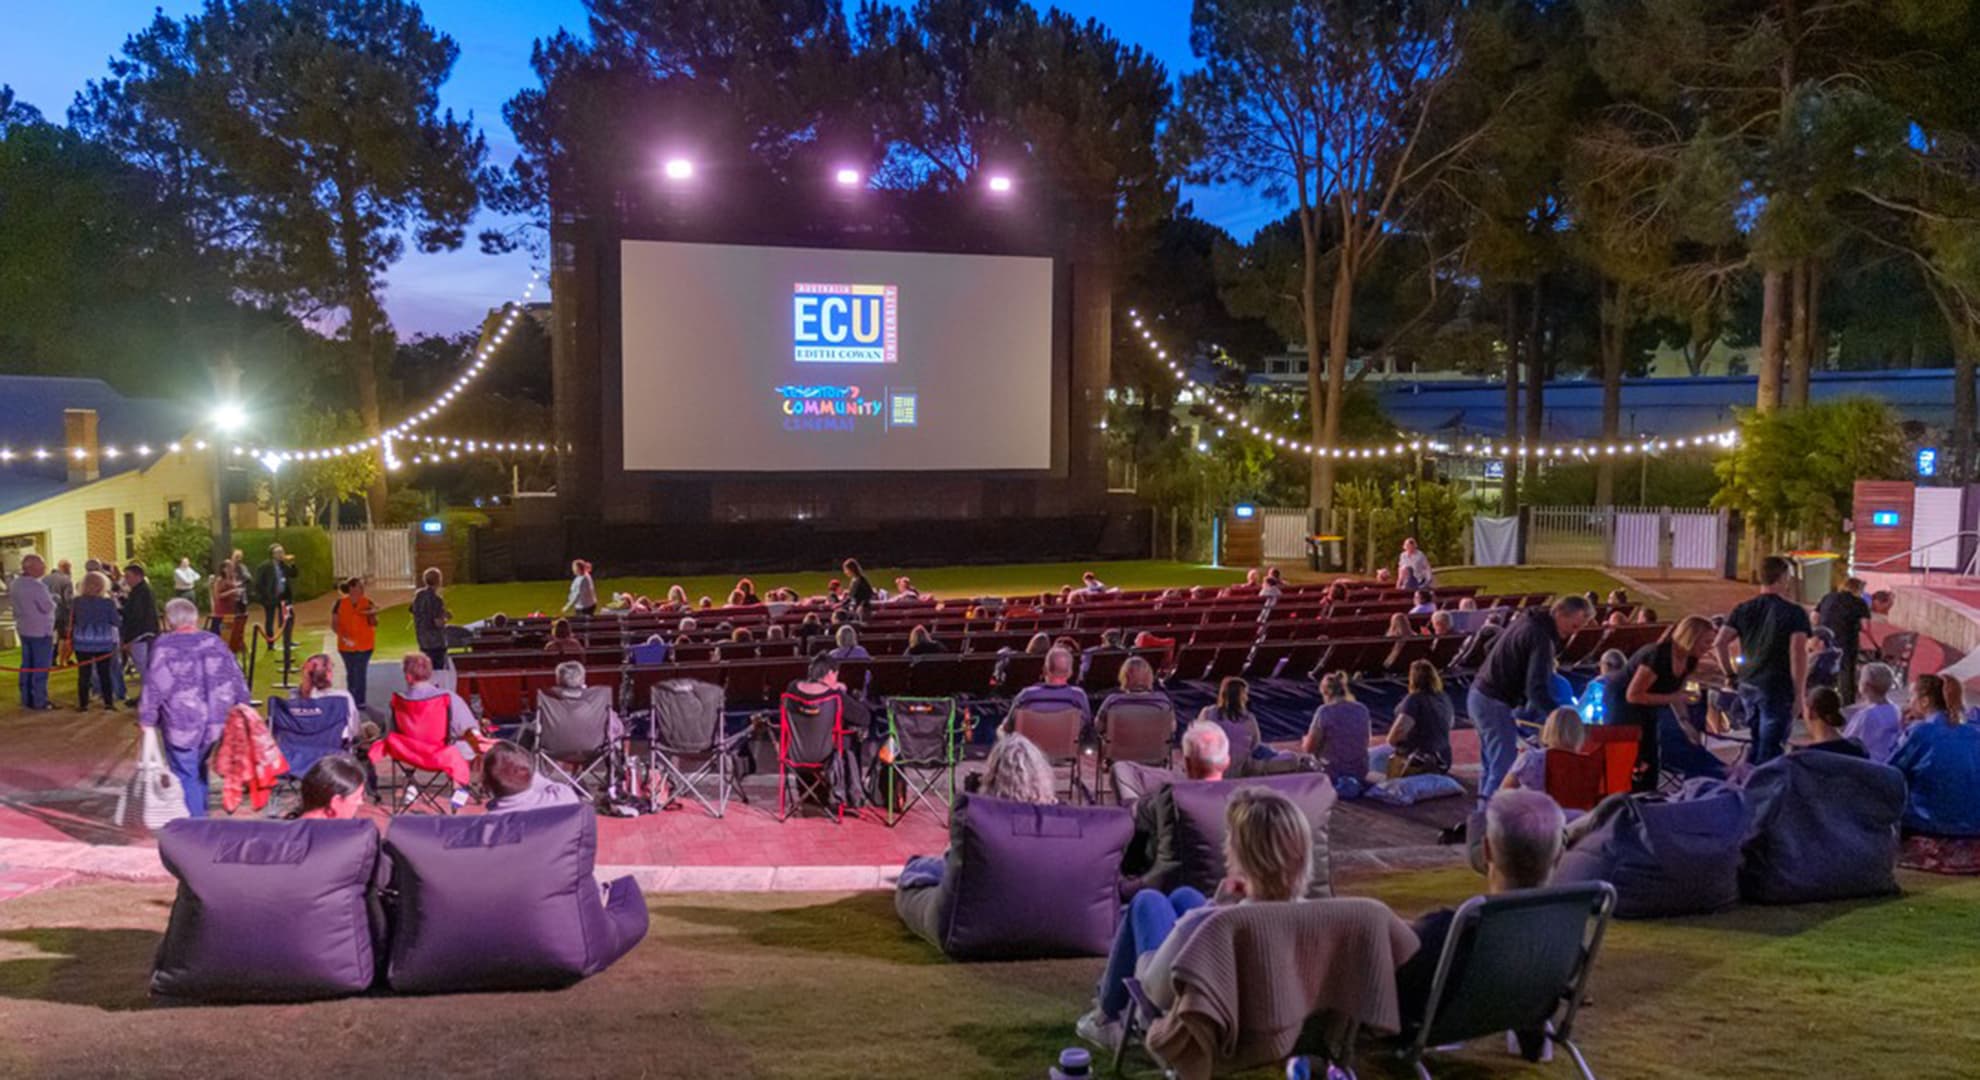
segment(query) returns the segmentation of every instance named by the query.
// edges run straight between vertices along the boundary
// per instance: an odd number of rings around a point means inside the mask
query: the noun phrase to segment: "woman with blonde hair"
[[[1029,804],[1050,805],[1057,802],[1056,785],[1052,765],[1038,746],[1022,734],[1008,733],[999,738],[987,756],[979,781],[977,794]]]
[[[1578,753],[1586,743],[1587,733],[1579,713],[1571,707],[1555,708],[1548,716],[1542,728],[1537,742],[1523,746],[1503,781],[1499,790],[1522,788],[1546,794],[1546,758],[1549,753]]]
[[[1638,752],[1631,785],[1638,794],[1657,791],[1661,782],[1665,753],[1662,745],[1667,736],[1695,747],[1702,746],[1703,734],[1690,718],[1691,695],[1686,687],[1696,673],[1697,666],[1713,645],[1715,631],[1708,619],[1690,615],[1679,622],[1665,639],[1644,647],[1628,658],[1618,673],[1604,681],[1603,718],[1609,724],[1633,724],[1639,729]],[[1663,719],[1667,712],[1673,720],[1668,728]]]
[[[1256,786],[1236,789],[1226,805],[1225,876],[1214,898],[1207,899],[1197,890],[1184,885],[1167,894],[1149,888],[1135,894],[1120,925],[1097,991],[1095,1007],[1079,1019],[1076,1029],[1082,1038],[1111,1052],[1121,1039],[1121,1018],[1128,1001],[1126,979],[1136,977],[1157,1007],[1168,1008],[1177,998],[1172,976],[1174,961],[1213,907],[1244,903],[1300,901],[1306,896],[1313,871],[1311,825],[1291,799],[1276,791]]]
[[[1124,708],[1154,707],[1169,713],[1171,732],[1174,728],[1174,707],[1168,696],[1155,688],[1155,672],[1148,660],[1139,656],[1131,656],[1122,663],[1118,678],[1119,691],[1107,696],[1099,707],[1094,717],[1094,734],[1103,739],[1109,731],[1113,713]]]

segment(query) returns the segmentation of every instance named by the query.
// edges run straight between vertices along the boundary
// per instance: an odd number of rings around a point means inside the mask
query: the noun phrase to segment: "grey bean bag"
[[[376,915],[375,882],[380,866],[378,830],[368,821],[276,821],[185,818],[172,822],[158,835],[159,857],[179,883],[169,923],[156,955],[151,980],[152,994],[182,1001],[305,1001],[360,993],[370,988],[376,972],[374,940],[382,926]]]
[[[1287,796],[1305,812],[1313,835],[1312,876],[1307,898],[1331,897],[1329,823],[1337,796],[1330,776],[1318,772],[1217,781],[1194,781],[1178,779],[1146,796],[1151,804],[1138,815],[1153,826],[1153,863],[1142,879],[1143,886],[1168,891],[1187,884],[1210,896],[1226,874],[1224,851],[1226,806],[1233,792],[1244,786],[1268,787]]]
[[[567,805],[470,817],[406,816],[396,819],[385,842],[395,894],[387,980],[395,991],[410,993],[558,988],[602,971],[643,939],[649,922],[643,895],[630,877],[611,882],[604,899],[593,876],[597,819],[588,805]]]
[[[1573,844],[1562,856],[1553,881],[1558,884],[1592,881],[1607,881],[1617,889],[1616,916],[1623,918],[1655,918],[1708,913],[1730,907],[1738,901],[1741,848],[1747,825],[1746,807],[1738,790],[1725,788],[1675,800],[1624,794],[1610,796],[1570,827]]]
[[[1907,784],[1898,769],[1840,754],[1803,751],[1778,758],[1755,770],[1746,783],[1746,800],[1752,814],[1739,878],[1743,897],[1754,903],[1786,904],[1889,895],[1899,892],[1894,873],[1899,850],[1899,826],[1907,801]]]
[[[977,960],[1107,955],[1119,916],[1118,867],[1133,828],[1129,813],[1117,807],[1037,806],[977,795],[960,796],[951,816],[951,837],[941,883],[899,898],[903,918],[951,958]]]

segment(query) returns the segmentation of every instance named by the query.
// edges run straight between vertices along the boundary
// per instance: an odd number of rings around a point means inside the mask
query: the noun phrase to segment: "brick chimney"
[[[93,409],[67,409],[64,413],[64,450],[70,483],[96,481],[100,476],[99,430],[99,416]]]

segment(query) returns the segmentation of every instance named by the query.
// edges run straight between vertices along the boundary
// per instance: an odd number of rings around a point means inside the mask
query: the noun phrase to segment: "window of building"
[[[185,505],[183,501],[176,500],[168,502],[167,508],[167,517],[169,521],[176,523],[185,520]]]
[[[123,556],[126,560],[135,558],[135,539],[136,529],[134,512],[126,512],[122,514],[123,532]]]

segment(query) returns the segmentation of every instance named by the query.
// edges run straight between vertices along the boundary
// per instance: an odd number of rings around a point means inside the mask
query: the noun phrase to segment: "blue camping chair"
[[[346,752],[349,748],[345,738],[350,719],[351,700],[341,696],[304,699],[292,699],[270,696],[267,703],[271,730],[289,766],[289,775],[299,779],[321,758],[334,754]]]

